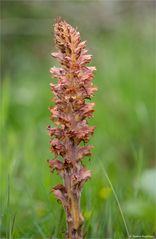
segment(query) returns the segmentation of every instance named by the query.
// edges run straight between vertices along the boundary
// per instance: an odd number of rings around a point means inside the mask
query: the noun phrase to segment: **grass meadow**
[[[80,32],[82,26],[82,39],[87,40],[89,51],[93,56],[92,64],[97,67],[94,83],[99,89],[92,101],[96,103],[94,118],[89,121],[89,125],[96,125],[96,130],[90,142],[94,147],[92,157],[84,159],[85,164],[92,172],[92,178],[84,186],[81,203],[82,211],[85,218],[85,233],[87,239],[123,239],[130,238],[134,235],[146,235],[154,238],[156,231],[156,192],[155,185],[156,171],[155,167],[154,124],[154,42],[153,24],[149,23],[132,24],[129,20],[123,21],[114,29],[103,31],[84,31],[83,23],[72,23],[69,18],[70,23],[77,25]],[[52,186],[61,181],[57,173],[51,174],[46,159],[52,159],[53,155],[49,151],[49,138],[46,127],[50,124],[48,107],[53,104],[49,83],[56,81],[50,78],[49,68],[57,64],[49,55],[54,49],[50,27],[47,35],[14,35],[4,36],[2,47],[4,59],[2,75],[1,109],[1,150],[0,161],[1,179],[0,238],[19,239],[64,238],[66,228],[64,212],[61,205],[57,202],[51,192]],[[51,18],[51,22],[55,19]]]

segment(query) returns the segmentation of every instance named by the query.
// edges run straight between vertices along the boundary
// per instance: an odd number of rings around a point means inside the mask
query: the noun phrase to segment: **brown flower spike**
[[[71,239],[83,239],[83,234],[82,227],[84,220],[80,210],[80,199],[82,188],[85,182],[91,177],[91,173],[82,165],[81,160],[86,156],[90,156],[91,152],[92,146],[86,145],[91,135],[93,134],[95,127],[87,125],[87,118],[91,118],[94,111],[94,103],[86,103],[86,99],[90,99],[96,90],[92,83],[93,73],[96,69],[93,67],[86,66],[91,60],[92,56],[87,53],[85,41],[81,42],[80,37],[80,33],[67,23],[59,18],[54,25],[54,30],[56,45],[59,52],[52,53],[52,56],[58,60],[61,65],[61,68],[52,67],[50,71],[53,77],[58,79],[57,84],[50,84],[54,97],[53,99],[55,103],[54,107],[50,107],[51,116],[51,120],[55,123],[56,127],[52,128],[48,126],[49,135],[51,136],[50,147],[55,156],[55,160],[49,160],[49,165],[52,170],[56,170],[63,180],[63,184],[56,185],[52,190],[57,199],[61,202],[65,210],[68,230],[67,231],[66,238]],[[57,156],[61,156],[64,160],[58,160]],[[84,147],[79,143],[84,142]]]

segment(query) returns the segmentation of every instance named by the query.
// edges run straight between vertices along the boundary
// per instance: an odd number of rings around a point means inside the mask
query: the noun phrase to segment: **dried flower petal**
[[[64,69],[60,68],[58,68],[54,67],[50,69],[50,73],[52,74],[54,78],[59,78],[63,75],[65,74]]]
[[[60,171],[63,170],[63,163],[59,160],[49,160],[48,163],[49,161],[49,165],[52,170],[56,169],[56,170]]]
[[[61,202],[65,208],[67,205],[67,194],[66,189],[63,185],[59,184],[55,186],[55,188],[54,186],[52,190],[56,198],[60,201],[61,201]]]
[[[59,128],[51,128],[49,125],[48,130],[48,132],[51,137],[54,136],[59,139],[62,137],[63,137],[64,133],[63,129]]]
[[[85,168],[81,168],[77,175],[75,175],[74,186],[77,185],[78,185],[80,189],[81,189],[83,185],[91,176],[91,172]]]
[[[90,156],[91,154],[91,150],[93,147],[94,146],[88,145],[86,146],[81,147],[78,149],[77,156],[77,160],[81,160],[82,158],[86,156]]]
[[[65,148],[63,144],[60,140],[56,139],[52,140],[50,142],[52,152],[53,152],[57,155],[59,155],[63,156],[65,153]]]
[[[93,133],[95,128],[95,126],[89,126],[85,124],[78,124],[76,128],[71,131],[71,133],[72,137],[76,138],[81,141],[83,140],[84,142],[88,142],[88,141],[90,137]]]

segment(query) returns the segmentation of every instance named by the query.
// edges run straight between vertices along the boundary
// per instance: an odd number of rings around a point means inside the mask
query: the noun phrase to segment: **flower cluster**
[[[56,45],[58,49],[58,52],[52,53],[52,56],[58,60],[61,65],[60,68],[53,67],[50,71],[53,78],[57,78],[58,80],[56,84],[49,84],[54,95],[53,100],[55,104],[54,107],[50,107],[49,109],[51,113],[51,119],[54,123],[55,127],[48,126],[48,132],[51,137],[50,146],[51,152],[55,154],[55,159],[49,161],[49,165],[52,171],[56,170],[63,179],[63,184],[56,185],[52,190],[56,197],[62,204],[66,212],[68,229],[67,234],[67,238],[74,239],[83,238],[82,227],[83,221],[83,217],[80,211],[80,198],[83,184],[91,175],[90,171],[83,166],[81,160],[86,156],[90,156],[92,147],[93,146],[87,145],[89,138],[93,134],[95,127],[87,125],[87,119],[92,117],[94,110],[94,103],[89,103],[85,101],[91,98],[94,94],[97,88],[93,86],[92,81],[94,75],[95,67],[86,66],[86,64],[90,63],[92,56],[87,53],[86,46],[86,42],[80,40],[80,33],[66,22],[60,19],[57,19],[54,25],[54,30]],[[64,160],[59,160],[57,156],[61,156]],[[81,142],[85,144],[82,146]]]

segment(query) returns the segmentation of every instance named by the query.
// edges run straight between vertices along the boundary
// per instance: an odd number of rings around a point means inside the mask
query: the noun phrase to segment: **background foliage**
[[[98,86],[98,91],[93,99],[96,103],[95,117],[89,123],[97,127],[91,143],[95,146],[92,158],[85,160],[86,166],[92,170],[92,178],[85,186],[82,196],[82,209],[86,220],[85,229],[87,238],[109,238],[124,239],[131,235],[156,235],[156,220],[155,214],[156,196],[155,183],[156,177],[154,139],[154,28],[154,18],[155,12],[154,1],[82,1],[51,1],[31,0],[23,1],[8,0],[1,2],[2,9],[1,20],[2,24],[1,37],[1,73],[2,79],[1,104],[1,196],[0,222],[1,226],[1,238],[64,238],[65,222],[64,213],[61,207],[50,192],[53,185],[60,180],[56,174],[51,176],[46,160],[53,157],[49,152],[49,137],[46,130],[48,124],[50,124],[48,108],[52,103],[49,83],[54,80],[50,78],[49,68],[57,63],[49,56],[54,49],[54,44],[52,34],[52,25],[56,16],[60,16],[79,29],[82,39],[87,41],[90,52],[93,56],[93,64],[98,68],[94,82]]]

